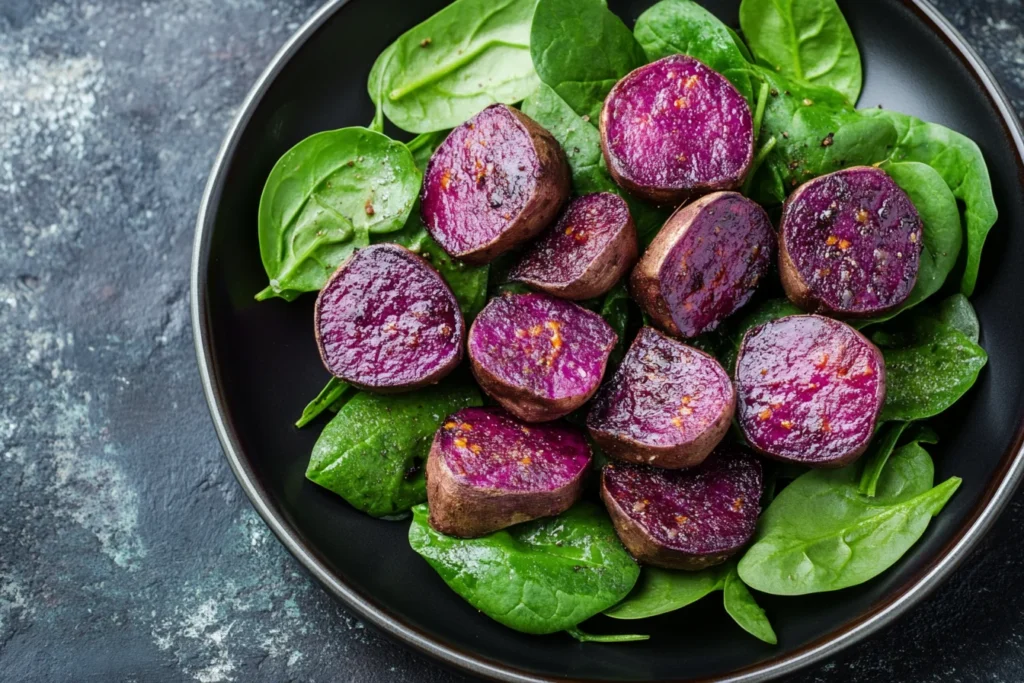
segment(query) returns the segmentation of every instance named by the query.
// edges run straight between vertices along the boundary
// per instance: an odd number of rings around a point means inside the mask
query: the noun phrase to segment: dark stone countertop
[[[0,0],[0,681],[202,681],[465,681],[364,626],[315,585],[258,518],[231,475],[215,436],[197,377],[188,312],[188,275],[194,221],[205,179],[231,116],[273,53],[317,6],[316,0]],[[923,682],[1024,681],[1024,570],[1023,493],[970,561],[938,592],[895,626],[793,681]],[[994,70],[1019,110],[1024,109],[1024,13],[1019,0],[940,0],[939,4]]]

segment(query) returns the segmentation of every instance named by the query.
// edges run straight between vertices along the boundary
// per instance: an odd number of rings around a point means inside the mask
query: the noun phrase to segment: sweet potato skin
[[[567,199],[570,191],[570,174],[565,154],[553,136],[521,111],[496,103],[452,132],[428,162],[421,194],[421,214],[428,231],[450,255],[472,265],[485,265],[503,253],[517,247],[534,238],[552,222]],[[486,138],[485,121],[492,121],[510,131],[499,145]],[[484,237],[474,236],[483,231]]]
[[[633,195],[657,204],[674,206],[709,192],[739,188],[749,170],[754,156],[752,115],[745,99],[724,77],[692,57],[672,55],[637,69],[623,77],[609,92],[600,116],[601,143],[607,167],[614,181]],[[649,143],[656,152],[629,152],[628,144],[635,144],[635,138],[658,134],[672,144]],[[636,122],[642,120],[651,132],[638,131]],[[673,107],[665,108],[660,104],[664,99],[674,103]]]
[[[510,274],[511,279],[523,282],[532,288],[562,298],[573,300],[585,300],[602,295],[612,288],[637,260],[639,253],[636,229],[627,205],[621,197],[612,193],[597,193],[579,197],[571,201],[556,223],[544,233],[527,252]]]
[[[518,425],[524,432],[507,439],[508,449],[498,455],[513,453],[522,460],[533,459],[526,467],[542,466],[544,457],[563,457],[566,461],[560,464],[571,476],[562,476],[555,486],[540,486],[527,490],[516,490],[512,487],[481,486],[452,471],[444,450],[452,445],[445,440],[445,431],[457,430],[468,419],[473,425],[473,431],[463,433],[470,438],[480,430],[479,418],[499,414],[499,418],[507,422],[515,420],[498,408],[464,410],[449,418],[435,435],[426,467],[427,494],[429,505],[429,523],[435,530],[448,535],[466,538],[482,536],[513,525],[542,517],[560,514],[577,502],[582,494],[591,460],[590,449],[582,435],[562,424],[532,426]],[[492,456],[495,443],[487,445],[480,457]],[[530,444],[529,440],[541,435],[542,441]],[[558,454],[552,455],[551,448],[559,449]]]
[[[903,190],[882,169],[860,166],[841,170],[809,181],[794,191],[784,204],[779,233],[779,273],[788,298],[805,311],[852,319],[872,317],[892,311],[907,299],[915,286],[923,242],[923,227],[919,214]]]
[[[742,550],[753,536],[760,509],[759,502],[763,489],[763,476],[760,462],[753,456],[736,446],[718,449],[702,466],[691,470],[669,471],[644,466],[608,464],[602,471],[601,496],[622,543],[639,563],[670,569],[695,571],[721,564]],[[632,495],[623,495],[622,482],[616,484],[615,479],[630,476],[629,487]],[[667,504],[663,500],[663,494],[675,488],[679,498]],[[716,500],[714,495],[722,490],[729,491],[730,500]],[[687,534],[667,535],[678,528],[687,530]],[[719,538],[709,538],[708,533],[720,532]],[[650,519],[668,513],[672,518]],[[712,515],[719,518],[717,522],[707,521]],[[710,494],[711,487],[718,487]]]
[[[314,333],[321,359],[328,371],[360,389],[384,394],[405,392],[437,383],[455,369],[462,360],[466,334],[465,322],[455,297],[447,283],[425,259],[397,244],[384,243],[362,248],[349,256],[338,268],[319,293],[314,309]],[[421,341],[420,335],[428,336],[427,342],[446,343],[445,339],[436,339],[437,329],[450,328],[447,341],[452,348],[438,357],[438,365],[431,371],[419,371],[416,361],[391,363],[392,367],[379,369],[381,375],[398,375],[393,379],[371,378],[366,368],[342,368],[335,356],[340,355],[332,339],[338,332],[329,319],[333,317],[347,318],[347,313],[326,309],[343,305],[363,305],[369,294],[378,297],[373,314],[391,310],[399,322],[398,334],[408,331],[406,342]],[[428,309],[445,320],[442,326],[424,325],[417,315],[396,313],[409,307],[409,292],[397,290],[386,284],[376,289],[360,274],[349,273],[351,268],[379,267],[370,262],[380,260],[384,263],[383,268],[407,267],[414,277],[421,278],[417,286],[409,291],[422,296],[426,287],[433,288],[428,298],[412,302]],[[398,356],[404,351],[399,344],[397,351],[393,346],[388,356]],[[388,343],[381,333],[375,339],[382,344]],[[348,294],[336,292],[339,287],[350,289]],[[425,360],[418,352],[414,358]],[[343,280],[355,278],[347,285]],[[337,300],[339,296],[345,300],[341,303]]]
[[[881,352],[861,333],[840,321],[816,315],[797,315],[778,319],[750,329],[742,341],[736,364],[737,410],[738,421],[751,447],[762,455],[785,462],[794,462],[816,468],[839,468],[856,461],[868,448],[885,399],[885,365]]]
[[[610,456],[618,460],[670,469],[690,468],[699,465],[723,439],[728,432],[736,405],[736,394],[729,376],[712,356],[670,338],[646,326],[637,336],[612,380],[605,384],[594,403],[587,418],[587,427],[595,443]],[[695,415],[706,422],[694,433],[686,434],[682,430]]]
[[[588,401],[598,389],[611,352],[617,342],[617,335],[600,316],[577,305],[545,294],[507,294],[493,299],[475,320],[470,330],[468,347],[473,375],[483,390],[516,417],[527,422],[546,422],[565,416]],[[532,370],[528,376],[519,370],[524,364]]]
[[[719,323],[747,303],[770,267],[774,250],[775,236],[769,217],[760,206],[736,192],[715,192],[681,207],[671,216],[647,249],[631,273],[630,292],[658,328],[674,336],[688,338],[716,329]],[[704,251],[715,249],[715,256],[705,263],[694,263],[693,253],[702,247],[694,241],[706,239]],[[700,271],[699,287],[692,289],[695,278],[688,271]],[[686,289],[684,298],[677,295],[680,288]],[[709,298],[704,294],[708,289],[714,290]],[[689,266],[680,267],[684,259]],[[719,293],[722,288],[728,291],[724,294]]]

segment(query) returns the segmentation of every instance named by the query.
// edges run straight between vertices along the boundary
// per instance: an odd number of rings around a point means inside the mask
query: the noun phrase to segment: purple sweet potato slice
[[[625,200],[612,193],[597,193],[581,196],[571,201],[556,223],[541,235],[510,273],[511,279],[523,282],[534,288],[562,298],[581,300],[597,297],[611,289],[639,257],[636,229]]]
[[[381,393],[405,391],[436,383],[454,369],[462,359],[465,324],[456,299],[444,279],[421,257],[396,244],[384,243],[362,248],[349,257],[331,277],[318,296],[314,312],[316,337],[324,365],[334,375],[360,388]]]
[[[430,526],[442,533],[460,537],[481,536],[519,523],[564,512],[579,499],[591,461],[591,450],[582,434],[564,423],[525,424],[498,407],[464,409],[448,417],[435,435],[426,468]]]
[[[475,320],[470,330],[468,347],[473,373],[482,389],[515,416],[529,423],[553,420],[566,415],[585,403],[598,389],[610,354],[617,342],[617,335],[600,316],[573,303],[542,293],[506,294],[492,299]]]
[[[781,220],[779,259],[781,280],[789,298],[804,310],[846,317],[873,317],[894,309],[908,298],[916,283],[922,247],[923,222],[908,196],[883,170],[871,167],[853,167],[811,180],[797,189],[786,202]]]
[[[752,116],[746,100],[724,77],[692,57],[672,55],[630,72],[614,86],[605,100],[600,119],[602,147],[609,171],[618,184],[635,195],[659,204],[677,204],[710,191],[734,189],[741,185],[753,162],[754,148]]]
[[[727,433],[736,407],[736,396],[730,377],[714,358],[701,351],[670,338],[650,327],[644,327],[637,336],[612,379],[600,391],[587,418],[587,427],[594,441],[614,459],[673,469],[693,467],[702,462]]]
[[[689,338],[714,330],[726,318],[747,303],[771,265],[776,237],[769,218],[761,206],[735,192],[719,192],[708,195],[676,211],[665,224],[634,269],[630,281],[631,293],[657,326],[673,335]]]
[[[742,341],[736,365],[739,423],[750,445],[765,456],[815,467],[841,467],[854,461],[865,451],[872,437],[885,397],[885,368],[882,354],[868,339],[843,322],[816,315],[797,315],[777,319],[749,330]]]
[[[564,153],[553,136],[520,111],[497,103],[488,107],[452,132],[437,149],[428,163],[421,192],[421,214],[427,230],[449,255],[474,265],[486,264],[502,253],[534,238],[554,220],[569,194],[570,176]]]
[[[752,539],[759,514],[763,483],[761,463],[754,455],[736,445],[717,449],[700,466],[686,470],[668,470],[641,465],[611,463],[602,470],[601,495],[621,541],[639,562],[669,569],[698,570],[722,563],[743,548]]]

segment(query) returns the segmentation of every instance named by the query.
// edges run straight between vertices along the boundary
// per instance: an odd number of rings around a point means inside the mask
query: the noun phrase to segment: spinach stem
[[[575,627],[570,628],[565,632],[580,642],[587,642],[610,643],[633,642],[645,641],[649,639],[649,635],[636,634],[598,635],[588,634]]]
[[[773,136],[764,144],[758,152],[753,161],[746,180],[741,191],[744,196],[748,196],[751,188],[754,176],[767,157],[777,144],[777,139]]]
[[[769,94],[769,86],[767,81],[762,81],[759,91],[753,123],[753,137],[755,141],[759,139],[766,105]]]

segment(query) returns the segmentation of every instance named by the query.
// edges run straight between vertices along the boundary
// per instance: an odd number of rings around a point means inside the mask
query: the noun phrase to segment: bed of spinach
[[[641,635],[592,635],[577,626],[600,611],[618,619],[638,619],[679,609],[714,591],[722,591],[724,608],[743,629],[767,643],[777,641],[771,625],[748,588],[785,595],[834,590],[864,582],[891,566],[914,544],[960,483],[955,477],[934,487],[934,465],[921,444],[935,442],[935,434],[920,422],[949,408],[974,384],[988,357],[980,346],[978,318],[966,297],[975,288],[982,247],[998,216],[986,164],[975,142],[946,128],[888,110],[855,110],[862,83],[862,64],[855,40],[835,0],[742,0],[738,19],[746,40],[693,0],[660,0],[640,15],[632,32],[601,0],[458,0],[401,36],[378,57],[367,82],[376,113],[368,128],[349,128],[315,135],[290,150],[273,169],[260,202],[260,253],[272,284],[256,297],[289,299],[320,288],[337,265],[356,248],[378,241],[396,241],[427,258],[451,286],[468,321],[506,283],[504,262],[474,269],[451,259],[426,232],[416,206],[423,168],[450,130],[493,102],[521,103],[522,110],[554,135],[564,149],[571,169],[574,195],[610,190],[627,199],[643,245],[650,243],[671,210],[639,202],[614,184],[603,160],[597,123],[605,95],[620,77],[644,64],[677,52],[694,56],[720,72],[747,98],[755,114],[756,164],[743,191],[769,208],[779,205],[799,183],[859,163],[881,165],[911,197],[925,224],[921,267],[910,300],[891,314],[858,324],[885,355],[888,391],[878,433],[868,453],[856,464],[833,471],[769,470],[773,483],[754,543],[740,559],[695,574],[637,567],[619,543],[603,510],[583,502],[561,516],[520,525],[479,539],[453,539],[434,532],[427,523],[421,467],[432,433],[446,413],[482,402],[476,388],[453,377],[437,387],[391,397],[358,392],[333,377],[296,422],[300,428],[328,410],[337,412],[317,441],[307,476],[373,516],[391,516],[415,506],[409,541],[455,591],[480,610],[512,628],[532,633],[564,631],[581,642],[626,642],[648,638]],[[693,343],[732,367],[743,334],[757,324],[800,311],[788,301],[770,299],[753,306]],[[620,358],[636,325],[627,289],[621,283],[603,298],[583,303],[606,318],[621,338],[612,362]],[[402,145],[382,134],[385,117],[417,137]],[[955,269],[961,293],[935,301]]]
[[[621,544],[604,509],[584,501],[559,516],[525,523],[476,539],[460,539],[438,533],[427,523],[428,511],[425,505],[415,506],[409,536],[411,547],[427,560],[449,586],[476,608],[502,624],[526,633],[543,634],[570,629],[617,603],[628,594],[637,581],[640,569]]]

